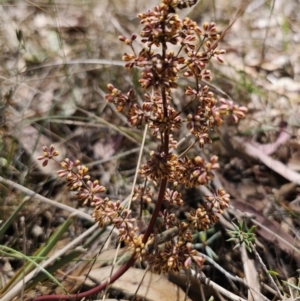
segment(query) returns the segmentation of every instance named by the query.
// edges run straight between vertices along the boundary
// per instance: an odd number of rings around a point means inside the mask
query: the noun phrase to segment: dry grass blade
[[[245,275],[246,281],[250,288],[248,292],[248,301],[262,301],[261,294],[260,296],[261,289],[258,277],[258,272],[255,263],[255,261],[249,258],[247,253],[246,248],[243,244],[241,248],[241,256],[244,268]]]
[[[300,185],[300,174],[292,170],[286,166],[286,165],[279,161],[272,158],[264,153],[263,151],[247,142],[243,141],[242,139],[236,138],[235,139],[239,144],[243,146],[243,149],[247,155],[252,156],[258,159],[271,169],[273,170],[288,180],[297,184]]]
[[[35,192],[25,187],[10,180],[4,178],[0,176],[0,183],[8,185],[13,188],[21,191],[31,197],[34,197],[44,203],[49,204],[52,206],[65,210],[69,212],[77,215],[91,222],[94,222],[94,220],[90,215],[83,212],[79,210],[63,204],[56,202],[38,194]]]

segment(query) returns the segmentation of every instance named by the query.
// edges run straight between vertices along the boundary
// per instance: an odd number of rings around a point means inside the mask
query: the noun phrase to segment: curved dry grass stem
[[[83,212],[77,209],[71,207],[64,204],[62,204],[47,198],[25,187],[10,180],[4,178],[0,176],[0,183],[6,184],[7,185],[12,188],[16,189],[31,197],[33,197],[46,204],[50,205],[77,215],[77,216],[94,223],[94,219],[90,215]]]
[[[112,265],[111,271],[109,277],[108,282],[111,283],[111,278],[113,274],[113,271],[117,261],[117,258],[118,254],[121,244],[119,243],[116,249]],[[106,298],[107,293],[109,289],[109,285],[107,285],[104,292],[102,300],[104,301]]]
[[[210,257],[203,253],[199,253],[205,260],[211,264],[223,274],[224,274],[225,277],[233,281],[239,282],[249,289],[250,288],[246,281],[238,276],[236,274],[235,276],[229,273]],[[261,296],[264,300],[269,301],[269,299],[267,298],[261,293],[257,291],[254,291]],[[272,288],[272,293],[276,293]]]
[[[119,132],[130,141],[138,145],[140,145],[140,142],[135,139],[126,132],[122,130],[117,126],[96,115],[92,113],[88,112],[88,111],[81,108],[77,107],[78,110],[93,118],[100,123],[105,125],[114,130],[117,132]]]
[[[200,273],[195,272],[192,268],[191,270],[192,276],[196,277],[198,279],[203,283],[208,286],[212,287],[215,290],[219,292],[224,296],[228,298],[233,301],[247,301],[247,300],[236,295],[225,289],[216,283],[206,277],[202,272]]]
[[[251,249],[252,249],[256,256],[259,262],[267,276],[271,283],[274,289],[276,290],[277,294],[280,298],[280,300],[284,300],[284,296],[281,293],[278,286],[277,285],[273,278],[270,274],[266,266],[256,249],[252,242],[250,242]]]
[[[143,133],[143,137],[141,145],[138,159],[137,164],[136,170],[133,181],[132,185],[131,194],[130,194],[128,203],[126,205],[127,208],[129,209],[131,206],[132,199],[136,185],[139,173],[139,166],[140,168],[143,153],[146,139],[148,129],[148,125],[146,125]]]
[[[143,152],[146,139],[147,131],[148,131],[148,127],[146,124],[144,131],[142,143],[140,149],[137,165],[135,174],[134,179],[132,185],[132,189],[130,194],[126,203],[126,208],[130,210],[133,195],[137,180],[138,177],[139,167],[141,163],[142,157]],[[110,281],[112,276],[114,266],[115,266],[117,259],[118,250],[119,250],[121,244],[119,242],[116,250],[115,255],[115,256],[113,261],[111,273],[108,281],[111,283]],[[108,285],[105,289],[104,295],[103,296],[103,300],[105,300],[106,295],[109,288],[109,286]]]

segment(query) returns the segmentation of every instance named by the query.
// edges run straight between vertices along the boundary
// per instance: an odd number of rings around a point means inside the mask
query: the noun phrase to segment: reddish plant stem
[[[136,260],[135,256],[133,255],[129,260],[128,262],[127,262],[114,274],[112,276],[109,280],[89,290],[81,293],[76,294],[64,295],[46,295],[38,297],[30,300],[35,301],[43,301],[72,300],[70,301],[80,300],[83,298],[88,297],[92,295],[100,292],[106,288],[109,285],[114,282],[119,278],[133,265]]]
[[[46,301],[69,300],[73,300],[71,301],[79,300],[85,297],[88,297],[92,295],[100,292],[106,288],[106,287],[114,282],[119,278],[133,265],[137,258],[133,255],[116,273],[112,275],[112,277],[107,281],[87,291],[78,294],[64,295],[46,295],[38,297],[30,300],[35,301]],[[146,243],[152,231],[159,213],[163,200],[167,184],[167,179],[163,179],[160,185],[160,189],[156,206],[152,216],[148,227],[145,233],[143,238],[143,242]]]
[[[167,179],[162,179],[160,186],[160,189],[156,205],[150,221],[146,231],[143,238],[143,243],[146,243],[149,237],[152,232],[156,221],[159,214],[164,197],[166,189],[167,183]]]

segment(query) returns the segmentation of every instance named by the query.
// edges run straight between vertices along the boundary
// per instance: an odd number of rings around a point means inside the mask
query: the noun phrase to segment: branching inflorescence
[[[131,69],[136,68],[141,70],[139,81],[144,92],[142,104],[133,88],[125,94],[111,84],[107,85],[109,92],[106,96],[108,102],[115,104],[117,111],[125,113],[132,128],[148,125],[151,133],[158,141],[158,148],[150,152],[149,160],[139,169],[140,177],[145,181],[143,186],[135,188],[133,200],[148,203],[155,202],[149,182],[159,186],[154,212],[145,232],[138,227],[141,217],[135,216],[131,210],[123,207],[121,203],[102,196],[106,189],[96,181],[91,181],[87,168],[78,161],[73,162],[66,158],[61,164],[62,170],[58,171],[59,176],[66,179],[70,190],[76,190],[78,200],[84,204],[94,206],[93,216],[101,227],[112,223],[119,231],[119,240],[127,244],[134,258],[147,262],[151,270],[158,273],[177,272],[183,268],[189,268],[193,263],[201,267],[204,259],[197,256],[197,252],[192,249],[192,230],[206,230],[218,220],[217,214],[221,213],[228,207],[229,195],[221,188],[205,199],[202,205],[188,213],[186,221],[179,221],[174,214],[161,208],[163,202],[169,203],[167,207],[183,205],[180,192],[175,189],[182,186],[189,188],[205,185],[210,187],[210,183],[214,176],[214,171],[219,168],[218,157],[213,155],[207,162],[200,155],[190,159],[186,151],[181,154],[176,153],[176,137],[179,129],[185,124],[201,148],[213,142],[208,135],[212,129],[220,126],[227,115],[231,115],[235,123],[246,115],[247,107],[235,105],[231,100],[216,98],[214,94],[204,82],[212,79],[208,64],[214,58],[223,63],[221,56],[226,51],[217,49],[219,36],[215,23],[204,23],[202,28],[188,18],[181,20],[175,11],[194,4],[198,1],[161,0],[161,4],[146,12],[138,15],[143,28],[140,34],[144,47],[137,53],[134,46],[137,35],[133,34],[130,39],[120,35],[119,40],[129,46],[132,52],[124,54],[125,68]],[[178,81],[181,77],[188,78],[195,83],[191,86],[185,86],[185,94],[188,101],[180,112],[175,108],[172,90],[179,88]],[[156,235],[165,230],[177,228],[176,235],[170,241],[160,245],[156,245]],[[44,161],[44,165],[58,154],[52,145],[50,148],[44,147],[44,155],[38,158]],[[197,109],[191,113],[192,107]]]

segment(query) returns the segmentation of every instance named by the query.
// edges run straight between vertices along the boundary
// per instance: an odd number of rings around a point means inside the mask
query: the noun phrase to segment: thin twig
[[[8,185],[12,188],[14,188],[26,194],[27,195],[35,198],[42,202],[58,208],[64,210],[69,211],[67,212],[73,213],[82,218],[94,223],[94,219],[90,215],[79,210],[66,205],[52,200],[45,197],[25,187],[10,180],[4,178],[0,176],[0,183],[6,184]]]
[[[212,265],[222,273],[224,274],[227,279],[231,279],[233,281],[239,282],[249,289],[250,289],[250,286],[241,278],[237,276],[232,275],[228,272],[212,259],[208,256],[202,253],[198,252],[198,255],[204,258],[205,258],[205,260],[212,264]],[[258,294],[264,299],[269,301],[268,297],[267,299],[263,294],[260,293],[255,290],[254,291]]]
[[[300,250],[291,244],[283,238],[281,237],[273,231],[272,231],[259,222],[255,219],[251,218],[251,222],[257,225],[266,231],[271,234],[275,237],[276,237],[276,239],[280,240],[285,244],[288,246],[294,251],[300,255]]]
[[[256,249],[254,245],[250,241],[251,248],[255,254],[258,259],[259,262],[266,274],[277,293],[281,300],[284,300],[284,298],[281,293],[278,287],[273,278],[268,271],[266,266],[263,261]]]
[[[201,274],[191,269],[191,271],[192,275],[201,281],[206,285],[211,287],[222,294],[223,295],[230,299],[234,301],[247,301],[247,300],[236,295],[230,292],[217,284],[209,279],[201,272]]]

